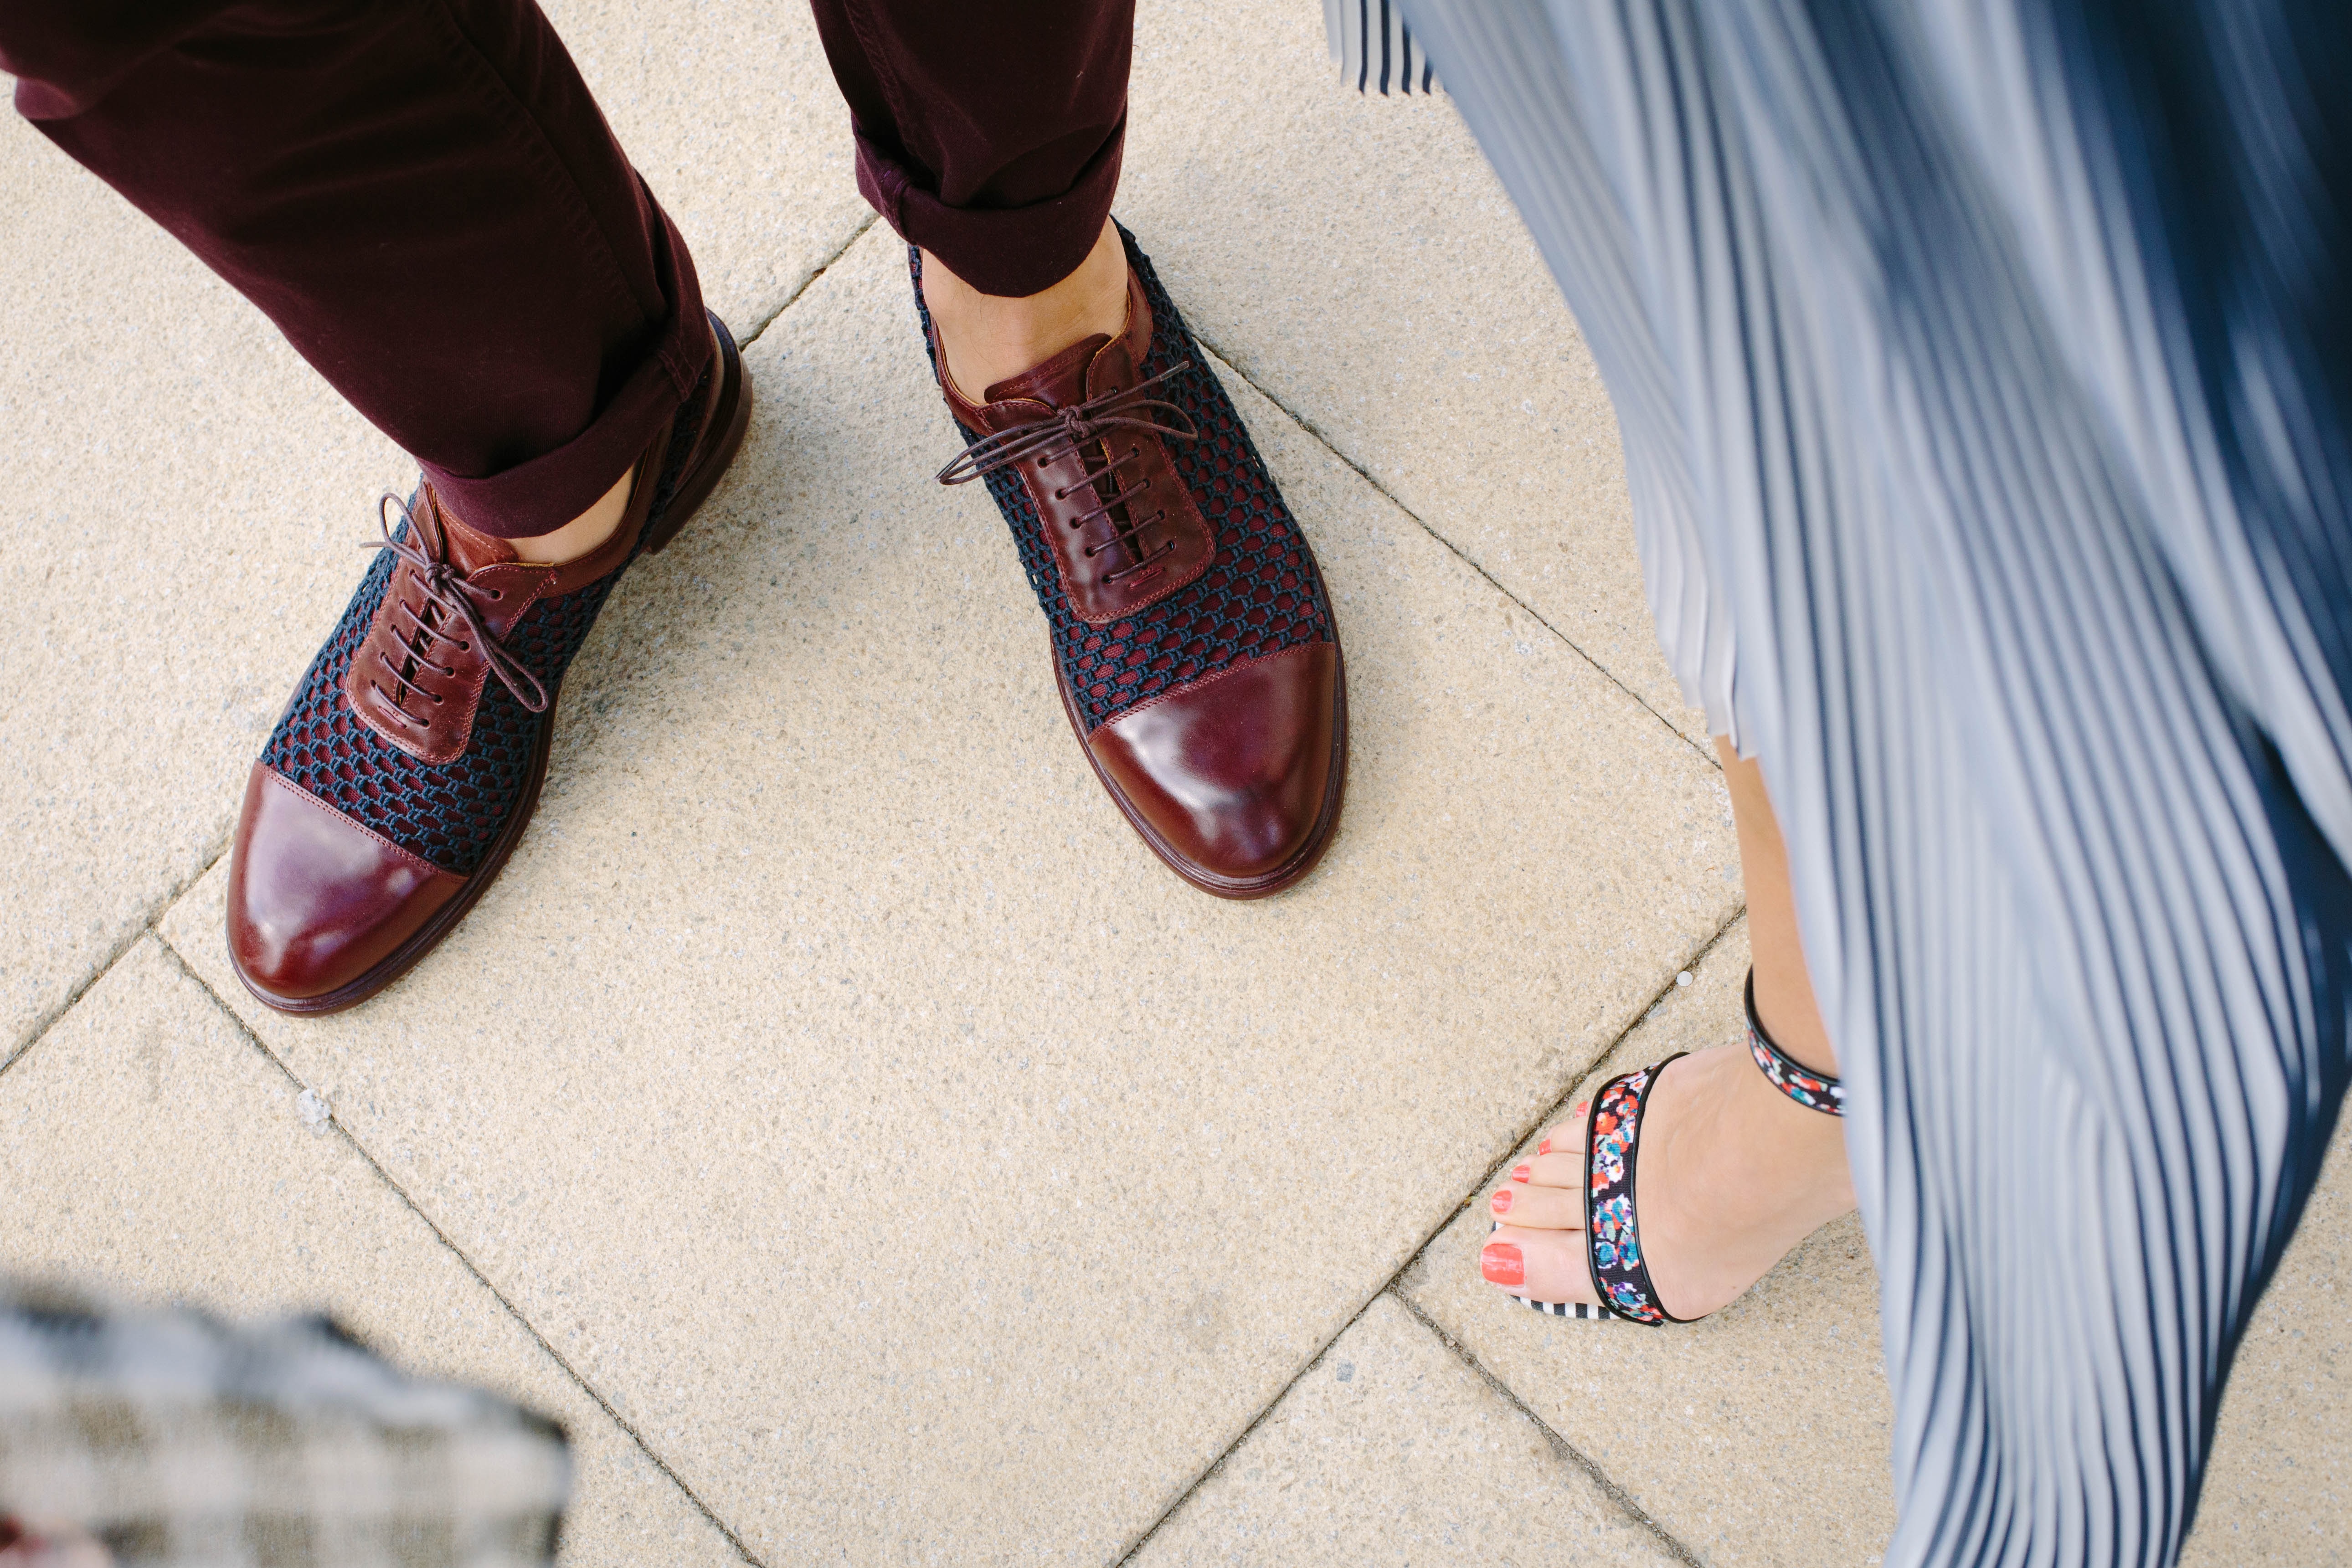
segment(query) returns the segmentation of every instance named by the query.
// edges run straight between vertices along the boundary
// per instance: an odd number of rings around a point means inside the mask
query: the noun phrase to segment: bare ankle
[[[1853,1208],[1850,1172],[1837,1120],[1796,1104],[1763,1079],[1741,1047],[1715,1048],[1683,1059],[1660,1078],[1643,1124],[1640,1197],[1643,1239],[1653,1281],[1671,1312],[1686,1317],[1713,1311],[1740,1295],[1785,1252],[1819,1226]]]
[[[1118,333],[1125,326],[1128,270],[1124,249],[1114,226],[1107,221],[1101,237],[1077,269],[1039,294],[1018,298],[986,295],[972,288],[927,251],[923,256],[922,291],[948,362],[946,368],[950,384],[970,401],[983,399],[992,385],[1026,372],[1091,335]]]
[[[586,556],[605,543],[626,517],[635,470],[634,467],[587,510],[560,528],[545,534],[509,540],[521,563],[562,566]]]

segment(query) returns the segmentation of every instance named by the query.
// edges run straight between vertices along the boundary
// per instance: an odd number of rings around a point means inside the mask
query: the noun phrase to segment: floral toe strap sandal
[[[1649,1092],[1665,1068],[1684,1053],[1677,1053],[1653,1066],[1611,1079],[1593,1098],[1586,1139],[1585,1195],[1589,1268],[1601,1304],[1541,1302],[1523,1297],[1511,1298],[1536,1310],[1557,1316],[1587,1319],[1617,1318],[1654,1326],[1692,1321],[1675,1318],[1664,1310],[1650,1280],[1640,1243],[1634,1195],[1642,1121]],[[1843,1091],[1840,1080],[1810,1071],[1789,1057],[1770,1038],[1757,1017],[1752,970],[1745,988],[1748,1038],[1751,1054],[1766,1079],[1797,1103],[1829,1115],[1843,1116]]]

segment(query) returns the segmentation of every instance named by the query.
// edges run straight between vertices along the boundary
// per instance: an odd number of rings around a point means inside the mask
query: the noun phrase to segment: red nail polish
[[[1498,1215],[1507,1214],[1512,1205],[1514,1194],[1507,1189],[1494,1193],[1490,1200],[1491,1212]]]
[[[1510,1179],[1515,1182],[1527,1183],[1531,1177],[1531,1167],[1524,1163],[1514,1167],[1510,1173]]]
[[[1551,1150],[1550,1139],[1547,1138],[1540,1142],[1537,1152],[1539,1156],[1549,1154]]]
[[[1520,1249],[1515,1245],[1504,1243],[1490,1243],[1481,1252],[1482,1277],[1489,1282],[1507,1287],[1519,1287],[1525,1284],[1525,1268]]]

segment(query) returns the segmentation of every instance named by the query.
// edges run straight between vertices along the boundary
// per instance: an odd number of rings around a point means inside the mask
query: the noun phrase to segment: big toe
[[[226,933],[233,961],[245,983],[266,1002],[296,1003],[325,996],[365,979],[464,888],[466,879],[430,864],[364,827],[261,763],[251,771],[231,859]]]
[[[1496,1226],[1481,1249],[1480,1274],[1487,1281],[1512,1295],[1546,1302],[1597,1304],[1583,1251],[1584,1237],[1581,1231],[1536,1229],[1503,1225]]]

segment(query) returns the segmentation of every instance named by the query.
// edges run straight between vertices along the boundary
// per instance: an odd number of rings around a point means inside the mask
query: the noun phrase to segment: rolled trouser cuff
[[[561,446],[491,475],[461,475],[420,458],[420,468],[448,510],[477,531],[502,538],[525,538],[551,532],[585,512],[618,481],[690,395],[712,360],[714,343],[692,258],[684,240],[647,190],[644,197],[661,226],[662,240],[657,261],[670,310],[647,352],[586,427]]]
[[[1117,128],[1069,187],[1057,195],[1022,206],[995,208],[949,205],[861,130],[857,141],[856,174],[859,191],[900,237],[935,258],[960,279],[986,295],[1016,298],[1036,295],[1075,273],[1102,236],[1119,181],[1126,123],[1123,112]]]

